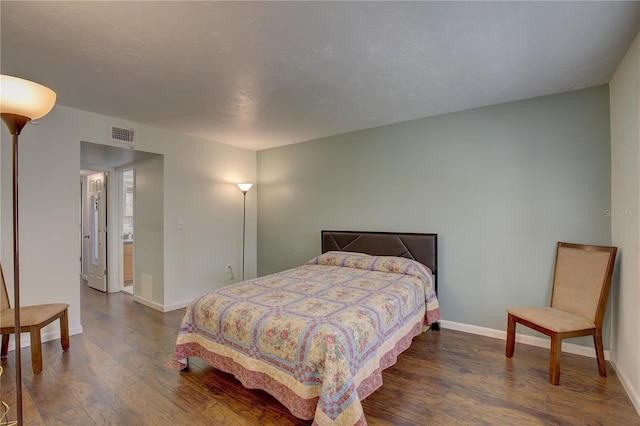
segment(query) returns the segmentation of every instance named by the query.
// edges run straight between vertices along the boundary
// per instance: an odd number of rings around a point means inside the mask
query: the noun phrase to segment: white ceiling
[[[608,83],[640,27],[640,2],[238,2],[137,2],[10,2],[0,2],[1,24],[1,72],[44,83],[58,93],[58,104],[185,133],[228,144],[258,150],[391,123]]]

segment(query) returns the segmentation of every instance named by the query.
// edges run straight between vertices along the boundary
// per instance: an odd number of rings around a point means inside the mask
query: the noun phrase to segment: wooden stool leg
[[[6,334],[2,335],[2,339],[0,351],[0,356],[2,357],[6,357],[8,352],[8,348],[9,340],[10,335]]]
[[[552,384],[557,385],[559,384],[560,371],[562,339],[561,335],[557,333],[553,333],[551,336],[550,362],[549,379]]]
[[[69,350],[70,345],[69,335],[68,316],[68,312],[69,311],[65,310],[62,315],[60,319],[61,341],[63,351]]]
[[[515,342],[516,322],[514,316],[508,313],[507,341],[506,339],[506,357],[510,358],[513,356],[515,348]]]
[[[604,356],[604,352],[602,340],[602,333],[601,329],[596,328],[594,331],[594,342],[596,353],[598,367],[599,373],[601,377],[607,377],[606,366]]]
[[[41,339],[40,328],[36,326],[30,327],[31,349],[32,364],[33,372],[37,374],[42,371],[42,356]]]

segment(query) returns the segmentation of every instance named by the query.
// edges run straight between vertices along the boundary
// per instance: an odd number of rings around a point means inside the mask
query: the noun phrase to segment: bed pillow
[[[350,267],[360,269],[366,269],[379,271],[403,273],[411,273],[408,271],[417,269],[431,278],[432,272],[429,268],[417,261],[403,257],[385,256],[374,256],[361,253],[337,251],[329,251],[310,260],[305,264],[312,264],[338,266]]]

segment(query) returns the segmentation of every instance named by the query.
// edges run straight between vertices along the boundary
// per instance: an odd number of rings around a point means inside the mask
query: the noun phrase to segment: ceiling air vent
[[[135,131],[132,129],[123,128],[115,126],[111,126],[111,138],[112,140],[120,142],[126,146],[130,148],[134,148],[135,144]]]

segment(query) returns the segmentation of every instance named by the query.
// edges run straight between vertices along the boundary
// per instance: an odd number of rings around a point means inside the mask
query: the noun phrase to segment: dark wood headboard
[[[376,232],[334,231],[328,231],[322,230],[322,253],[329,251],[337,251],[358,252],[372,255],[405,257],[415,260],[430,268],[433,274],[435,290],[437,294],[437,234]]]

